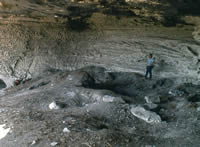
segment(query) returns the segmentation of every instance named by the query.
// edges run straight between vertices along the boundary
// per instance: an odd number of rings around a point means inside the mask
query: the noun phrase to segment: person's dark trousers
[[[148,74],[151,76],[148,78],[152,79],[152,66],[147,66],[145,77],[147,79]]]

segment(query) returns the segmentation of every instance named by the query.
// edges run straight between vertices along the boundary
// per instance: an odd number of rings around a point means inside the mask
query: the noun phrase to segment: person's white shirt
[[[154,61],[153,58],[149,58],[147,62],[147,66],[152,66]]]

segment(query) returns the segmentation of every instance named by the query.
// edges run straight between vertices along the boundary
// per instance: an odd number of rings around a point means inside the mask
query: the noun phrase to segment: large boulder
[[[113,80],[113,76],[109,73],[107,72],[105,68],[96,66],[90,66],[80,69],[80,71],[84,71],[88,73],[94,80],[95,84],[103,84],[109,82]]]
[[[161,117],[154,112],[148,111],[142,107],[140,106],[132,106],[131,111],[131,112],[134,116],[147,122],[147,123],[156,124],[161,122]]]

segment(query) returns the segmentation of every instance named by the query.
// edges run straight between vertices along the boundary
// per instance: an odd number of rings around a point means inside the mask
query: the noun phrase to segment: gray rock
[[[167,93],[170,95],[175,96],[183,96],[184,94],[184,92],[179,90],[177,90],[173,89],[175,90],[171,90]]]
[[[51,146],[55,146],[59,143],[56,142],[53,142],[52,141]]]
[[[180,101],[182,102],[177,102],[176,109],[179,109],[183,107],[188,104],[190,104],[186,101]]]
[[[93,66],[90,66],[80,69],[80,71],[83,71],[88,73],[94,80],[95,84],[101,84],[109,82],[111,82],[113,79],[112,75],[108,72],[106,70],[104,67]]]
[[[95,102],[111,102],[124,103],[124,99],[123,101],[122,96],[116,94],[111,91],[107,90],[102,90],[88,89],[84,88],[86,89],[81,89],[83,90],[79,91],[79,95],[84,99],[86,99],[92,103]]]
[[[132,114],[137,117],[147,122],[147,123],[156,124],[161,122],[161,119],[159,115],[158,115],[154,112],[148,111],[143,108],[144,107],[138,106],[132,106],[131,111]]]
[[[68,75],[66,79],[68,81],[70,82],[68,83],[73,83],[73,85],[78,86],[90,86],[94,85],[94,81],[92,77],[86,72],[82,72],[84,71],[80,72],[73,72]]]
[[[56,101],[54,101],[50,104],[49,105],[49,109],[56,109],[54,110],[65,108],[67,105],[65,103]]]
[[[148,103],[160,103],[160,97],[156,95],[151,95],[153,96],[149,95],[151,96],[145,96],[144,98],[147,104]]]
[[[149,104],[144,104],[144,106],[146,106],[150,109],[154,109],[158,107],[158,105],[153,103],[147,103]]]

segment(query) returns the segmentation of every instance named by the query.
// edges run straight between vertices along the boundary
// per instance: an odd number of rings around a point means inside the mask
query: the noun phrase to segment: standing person
[[[149,54],[149,57],[147,61],[147,64],[145,78],[147,79],[149,73],[149,76],[150,74],[149,79],[152,79],[152,70],[154,61],[153,56],[153,54]]]

